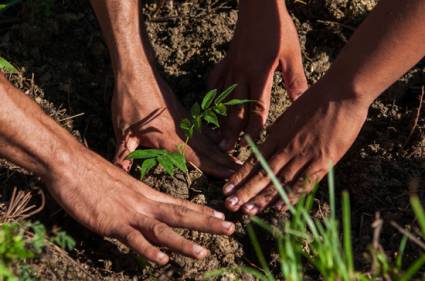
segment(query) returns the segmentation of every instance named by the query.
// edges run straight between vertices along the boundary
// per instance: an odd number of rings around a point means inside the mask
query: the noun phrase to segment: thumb
[[[126,136],[117,141],[117,146],[115,155],[114,160],[114,164],[123,169],[124,171],[129,172],[131,168],[132,164],[132,160],[130,160],[126,159],[128,155],[132,152],[136,150],[140,143],[139,139],[131,134],[127,134]]]
[[[291,100],[294,101],[298,98],[307,90],[308,86],[307,80],[304,71],[302,63],[301,54],[295,56],[291,56],[291,58],[284,61],[280,61],[280,66],[285,87]]]

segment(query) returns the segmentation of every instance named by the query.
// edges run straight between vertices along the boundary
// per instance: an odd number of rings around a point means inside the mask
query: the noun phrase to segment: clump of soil
[[[25,17],[1,29],[2,37],[0,44],[4,56],[26,70],[21,74],[9,77],[15,85],[27,93],[51,116],[90,148],[110,159],[114,151],[114,142],[109,109],[113,80],[108,54],[94,16],[87,2],[78,0],[71,3],[55,2],[53,14],[39,21]],[[420,89],[424,84],[424,64],[418,64],[371,106],[368,119],[358,139],[335,170],[338,189],[348,189],[351,193],[354,243],[357,263],[367,269],[362,255],[372,238],[371,224],[378,210],[385,222],[381,237],[382,243],[390,256],[396,253],[401,236],[387,223],[393,220],[416,229],[413,215],[409,207],[409,184],[414,178],[421,186],[424,176],[424,152],[425,118],[421,110],[415,123],[419,105]],[[228,214],[228,218],[237,222],[238,232],[231,237],[205,234],[187,230],[176,230],[211,249],[211,256],[200,262],[173,254],[172,262],[165,267],[145,266],[135,254],[116,241],[99,237],[79,226],[50,199],[44,211],[33,219],[41,220],[49,228],[59,226],[69,232],[77,241],[77,249],[69,253],[48,250],[40,259],[33,261],[32,265],[40,280],[200,280],[204,273],[216,268],[254,265],[256,261],[244,229],[247,219],[237,214]],[[173,6],[166,4],[158,13],[156,1],[148,1],[143,9],[149,37],[153,45],[163,75],[183,103],[188,107],[206,91],[206,79],[213,64],[223,58],[237,21],[237,1],[191,1],[173,1]],[[378,1],[372,0],[313,0],[309,1],[287,1],[300,36],[306,73],[310,84],[314,83],[323,76],[356,27]],[[223,183],[195,172],[191,172],[192,184],[188,185],[184,177],[170,178],[158,170],[147,178],[146,182],[161,191],[224,211],[221,187]],[[35,190],[43,187],[38,179],[9,163],[1,161],[0,180],[4,190],[2,200],[7,201],[13,186]],[[285,92],[280,74],[276,73],[273,87],[272,104],[268,124],[277,118],[290,104]],[[326,190],[318,193],[317,216],[326,215]],[[264,250],[273,256],[275,246],[269,236],[262,235]],[[286,216],[269,211],[262,218],[274,223]],[[416,250],[408,246],[408,258],[415,256]],[[234,275],[230,274],[220,280],[235,280]],[[424,190],[418,189],[419,196],[424,199]]]

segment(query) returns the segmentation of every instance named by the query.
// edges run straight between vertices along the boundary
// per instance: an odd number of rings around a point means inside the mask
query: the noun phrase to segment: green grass
[[[4,223],[0,225],[0,280],[5,281],[14,281],[23,280],[27,281],[34,280],[31,267],[26,263],[31,260],[38,257],[46,247],[49,241],[56,244],[66,250],[72,250],[75,246],[75,242],[65,231],[59,231],[50,237],[47,234],[44,225],[38,222],[27,222],[19,223],[16,222],[12,223]]]
[[[285,280],[290,281],[302,281],[305,270],[313,268],[320,276],[320,280],[339,281],[348,281],[355,280],[364,281],[381,280],[404,281],[412,280],[425,265],[425,253],[403,271],[403,256],[407,242],[407,237],[403,237],[400,243],[399,253],[394,263],[386,255],[382,248],[371,248],[370,253],[371,259],[375,265],[367,272],[361,272],[356,269],[352,250],[351,219],[350,201],[348,192],[344,191],[341,198],[342,218],[337,218],[336,198],[334,181],[333,168],[329,169],[328,179],[330,216],[319,220],[312,217],[309,213],[312,207],[317,185],[310,194],[303,196],[295,206],[288,205],[291,216],[289,220],[282,223],[280,227],[270,225],[258,217],[252,217],[252,222],[270,233],[274,238],[276,243],[280,266],[272,272],[255,233],[252,224],[248,225],[247,231],[258,260],[261,270],[249,267],[220,269],[207,273],[204,277],[209,278],[224,275],[230,272],[241,276],[241,273],[249,274],[263,281]],[[271,170],[266,161],[250,138],[246,138],[253,152],[275,186],[284,201],[289,204],[287,193]],[[425,238],[425,213],[417,196],[412,196],[411,204]]]

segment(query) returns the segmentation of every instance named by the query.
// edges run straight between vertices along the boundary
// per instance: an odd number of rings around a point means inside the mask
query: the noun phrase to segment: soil
[[[35,17],[24,9],[17,11],[22,16],[0,23],[1,41],[1,55],[23,69],[19,75],[10,75],[10,80],[38,103],[45,111],[86,145],[110,160],[114,151],[114,141],[109,109],[113,80],[108,54],[94,15],[87,1],[55,1],[51,13],[43,17]],[[403,226],[409,226],[414,234],[418,231],[409,203],[409,188],[415,188],[420,197],[424,199],[425,117],[421,111],[415,124],[415,120],[420,103],[421,88],[425,85],[425,65],[422,61],[389,89],[370,108],[369,117],[356,142],[334,171],[338,191],[350,190],[353,222],[352,227],[356,259],[359,268],[367,270],[368,264],[364,254],[372,240],[373,230],[371,226],[378,211],[384,221],[381,242],[390,258],[396,254],[401,236],[389,223],[394,221]],[[39,280],[201,280],[204,273],[221,267],[256,266],[256,260],[244,229],[248,218],[229,213],[227,217],[237,222],[237,233],[230,237],[205,234],[194,231],[179,230],[183,235],[200,243],[211,250],[211,256],[199,262],[173,253],[171,263],[163,267],[148,265],[124,246],[114,240],[102,238],[84,229],[64,213],[49,197],[43,212],[31,218],[43,222],[50,231],[58,227],[66,231],[77,240],[76,250],[65,252],[49,247],[40,259],[32,261],[31,265]],[[223,58],[237,21],[237,1],[190,0],[166,2],[158,13],[156,1],[146,1],[143,11],[149,34],[163,75],[185,106],[189,106],[207,90],[205,81],[213,65]],[[376,0],[323,0],[297,1],[287,1],[300,36],[306,73],[311,84],[315,83],[326,71],[356,27],[376,4]],[[189,187],[184,177],[170,178],[158,169],[144,181],[152,186],[175,196],[211,206],[224,211],[221,189],[223,182],[210,178],[195,171],[191,172],[192,183]],[[14,186],[35,192],[44,186],[36,177],[3,160],[0,164],[0,181],[2,185],[2,201],[7,202]],[[272,103],[268,125],[290,105],[278,71],[274,81]],[[328,209],[325,183],[316,199],[315,216],[325,216]],[[274,265],[275,247],[271,238],[264,234],[264,248]],[[267,211],[261,216],[272,223],[284,219],[286,215]],[[407,251],[408,260],[417,256],[417,248],[409,244]],[[217,280],[235,280],[235,276],[229,274]],[[318,280],[314,272],[307,276],[312,280]],[[240,157],[246,157],[247,151],[240,151]],[[242,280],[250,280],[247,275]]]

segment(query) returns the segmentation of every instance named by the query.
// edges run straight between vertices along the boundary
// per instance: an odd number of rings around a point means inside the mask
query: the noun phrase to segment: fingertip
[[[235,229],[235,224],[231,222],[225,221],[227,222],[223,222],[223,224],[222,224],[225,231],[226,236],[227,235],[230,235],[234,233]]]
[[[195,244],[194,244],[192,248],[192,252],[194,256],[198,259],[202,259],[209,255],[209,251],[203,247],[199,245]]]
[[[225,195],[229,195],[230,194],[234,191],[235,187],[236,186],[232,183],[226,183],[223,187],[223,192]]]
[[[155,260],[158,264],[163,265],[167,264],[169,261],[169,256],[164,253],[160,251],[159,251],[156,256],[156,259]]]
[[[239,199],[235,196],[231,196],[227,198],[226,197],[225,204],[226,208],[234,212],[238,210],[239,206],[238,207]]]
[[[243,206],[243,210],[246,214],[251,215],[255,215],[257,214],[259,210],[257,206],[253,203],[248,203]]]
[[[132,161],[130,160],[116,160],[114,164],[118,167],[122,169],[123,170],[128,173],[130,170],[132,165]]]
[[[221,212],[215,211],[213,211],[213,215],[216,219],[217,218],[221,220],[224,220],[225,218],[225,214]]]

